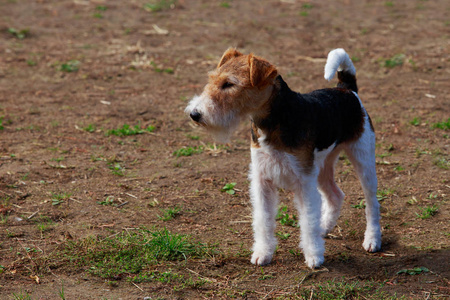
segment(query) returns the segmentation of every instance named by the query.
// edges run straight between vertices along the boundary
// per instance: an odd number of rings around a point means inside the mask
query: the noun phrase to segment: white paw
[[[322,256],[305,256],[305,262],[308,267],[312,269],[320,267],[323,263],[324,261],[324,257]]]
[[[270,254],[265,253],[261,252],[254,252],[251,259],[251,263],[256,265],[261,266],[269,264],[271,262],[273,255],[272,253]]]
[[[381,248],[381,238],[373,237],[366,237],[364,240],[363,244],[362,244],[364,249],[368,252],[376,252],[380,250]]]

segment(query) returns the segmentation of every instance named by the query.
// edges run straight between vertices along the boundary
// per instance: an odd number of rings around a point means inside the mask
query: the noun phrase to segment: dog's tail
[[[354,66],[350,58],[343,48],[339,48],[329,52],[326,63],[324,73],[324,78],[329,81],[334,78],[335,73],[337,72],[339,81],[336,87],[350,89],[355,92],[358,92],[358,88],[356,82],[356,71]]]

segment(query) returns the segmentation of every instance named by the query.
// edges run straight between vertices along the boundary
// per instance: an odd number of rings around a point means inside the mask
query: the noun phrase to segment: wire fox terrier
[[[244,55],[234,49],[228,49],[223,55],[216,69],[209,74],[209,81],[201,95],[194,97],[185,110],[194,122],[204,127],[218,140],[227,142],[241,119],[251,117],[251,140],[250,191],[253,210],[253,221],[254,241],[251,262],[257,265],[265,265],[271,262],[277,243],[274,233],[278,203],[277,187],[294,191],[294,201],[300,216],[301,239],[300,244],[307,266],[311,268],[319,267],[324,261],[325,250],[323,237],[335,227],[343,202],[344,194],[334,181],[334,167],[340,152],[344,151],[354,166],[362,186],[366,201],[366,228],[363,246],[367,252],[377,252],[381,246],[381,237],[379,205],[376,195],[377,183],[375,164],[375,136],[372,123],[357,94],[356,71],[347,53],[342,49],[335,49],[329,53],[325,67],[325,79],[331,80],[337,71],[339,81],[336,88],[319,89],[304,95],[291,90],[271,63],[252,54]]]

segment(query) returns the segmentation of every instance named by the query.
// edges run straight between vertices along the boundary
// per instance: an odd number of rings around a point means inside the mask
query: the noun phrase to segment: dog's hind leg
[[[343,200],[345,196],[341,189],[336,184],[334,176],[334,167],[341,149],[334,149],[325,160],[324,164],[320,171],[318,179],[319,191],[322,196],[322,214],[321,219],[322,235],[325,235],[333,230],[335,226],[341,210]]]
[[[368,119],[366,117],[364,131],[359,139],[355,142],[349,145],[345,150],[356,171],[362,186],[364,192],[366,203],[366,209],[365,207],[367,225],[366,226],[365,236],[363,244],[364,249],[369,252],[375,252],[381,249],[381,244],[380,211],[380,206],[377,197],[377,181],[375,155],[375,136],[373,131],[371,130]]]
[[[253,225],[254,237],[253,254],[250,262],[257,265],[265,265],[270,263],[277,245],[277,240],[274,234],[276,223],[275,219],[278,205],[278,196],[277,189],[271,180],[264,178],[264,174],[259,170],[255,162],[253,160],[250,178],[251,178],[251,186],[250,190],[253,209]]]

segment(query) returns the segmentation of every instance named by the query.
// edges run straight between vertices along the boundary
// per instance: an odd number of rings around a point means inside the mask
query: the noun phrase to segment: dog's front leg
[[[251,174],[251,197],[253,209],[253,225],[254,237],[253,254],[250,262],[257,265],[265,265],[270,263],[277,245],[277,240],[274,234],[276,223],[276,217],[278,202],[278,195],[277,190],[272,181],[264,178],[263,172],[257,170],[257,166],[253,163]]]
[[[324,261],[324,251],[325,253],[324,241],[321,235],[322,231],[320,224],[321,216],[321,196],[317,188],[317,177],[314,175],[305,175],[301,180],[300,186],[301,186],[300,190],[295,191],[295,195],[294,200],[299,211],[301,235],[300,247],[303,251],[306,264],[312,269],[320,266]]]

